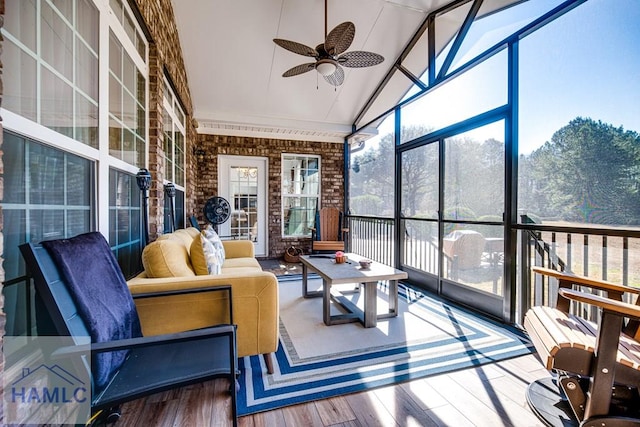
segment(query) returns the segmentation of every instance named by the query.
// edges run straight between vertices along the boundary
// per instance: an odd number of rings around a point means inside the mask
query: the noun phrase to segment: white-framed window
[[[310,227],[313,227],[315,213],[319,206],[320,194],[320,170],[321,157],[316,155],[290,154],[282,153],[282,237],[302,237],[311,235]]]
[[[164,232],[172,232],[171,221],[176,228],[183,228],[185,224],[184,206],[185,198],[185,143],[186,139],[185,120],[185,114],[169,82],[165,76],[164,81],[163,114],[163,134],[164,138],[163,147],[165,155],[165,184],[171,183],[175,185],[176,191],[172,206],[170,197],[165,197],[164,216]]]
[[[135,174],[147,162],[148,118],[148,46],[142,30],[127,2],[95,0],[5,0],[5,24],[0,31],[4,39],[2,56],[4,96],[0,114],[3,119],[5,138],[10,131],[15,137],[11,141],[23,139],[33,147],[39,144],[67,155],[69,159],[80,158],[91,163],[91,180],[79,190],[68,191],[64,202],[73,208],[75,198],[89,201],[90,212],[82,211],[89,219],[74,220],[64,227],[68,236],[92,230],[101,231],[109,240],[127,276],[135,273],[136,266],[130,265],[125,253],[135,260],[140,249],[141,228],[135,218],[139,218],[139,191],[135,187]],[[19,181],[21,175],[17,169],[7,169],[5,164],[4,185],[22,186],[25,192],[35,192],[39,184],[33,180]],[[133,192],[122,198],[123,182],[134,183]],[[4,230],[20,227],[5,216]],[[27,232],[23,238],[41,240],[37,233]],[[123,214],[113,215],[117,211],[133,212],[125,222]],[[65,171],[71,177],[75,171],[67,164]],[[5,245],[5,251],[17,251],[17,247]],[[55,206],[46,205],[43,210],[56,210]]]
[[[5,6],[5,23],[2,29],[3,42],[3,82],[4,90],[2,107],[16,114],[93,148],[98,148],[98,105],[99,81],[97,77],[99,56],[99,11],[91,0],[77,0],[64,2],[7,0]]]
[[[164,82],[163,115],[164,143],[165,161],[165,174],[166,180],[172,182],[184,192],[185,178],[185,122],[185,115],[181,107],[175,94],[165,77]]]

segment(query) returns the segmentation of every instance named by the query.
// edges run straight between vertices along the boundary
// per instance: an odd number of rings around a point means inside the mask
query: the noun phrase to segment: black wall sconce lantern
[[[148,191],[150,187],[151,179],[151,175],[149,171],[145,168],[141,168],[138,172],[136,176],[137,184],[141,192],[142,202],[143,235],[144,237],[143,247],[149,243],[148,213]]]
[[[170,231],[173,232],[175,231],[175,202],[176,188],[173,183],[170,182],[164,185],[164,191],[166,195],[169,199],[170,207]]]

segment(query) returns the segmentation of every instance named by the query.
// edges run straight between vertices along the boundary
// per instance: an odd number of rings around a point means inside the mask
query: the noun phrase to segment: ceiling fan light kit
[[[287,50],[300,55],[315,58],[316,62],[298,65],[284,72],[282,77],[290,77],[302,74],[315,69],[330,85],[339,86],[344,82],[344,71],[342,67],[355,68],[361,68],[376,65],[384,61],[382,56],[373,52],[361,51],[355,51],[344,53],[350,46],[355,36],[355,25],[351,22],[344,22],[340,24],[327,34],[327,1],[325,0],[325,42],[318,45],[315,49],[300,43],[283,39],[273,39],[274,43]]]
[[[317,72],[326,77],[331,75],[337,70],[337,65],[335,61],[330,59],[322,59],[317,62],[315,67]]]

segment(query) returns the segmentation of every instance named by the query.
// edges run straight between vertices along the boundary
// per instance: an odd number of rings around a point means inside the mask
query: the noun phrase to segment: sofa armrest
[[[172,333],[201,328],[228,322],[230,312],[227,295],[219,292],[204,292],[162,296],[155,298],[134,298],[139,294],[208,288],[213,286],[228,285],[232,287],[233,313],[233,323],[238,326],[237,343],[239,357],[275,352],[278,344],[278,323],[279,307],[277,278],[273,273],[262,271],[254,267],[239,267],[228,273],[187,277],[161,278],[147,278],[143,273],[131,279],[127,283],[135,301],[144,336]]]
[[[222,243],[224,247],[225,251],[225,256],[227,259],[232,258],[241,258],[245,257],[254,258],[254,245],[252,241],[246,240],[223,240]]]

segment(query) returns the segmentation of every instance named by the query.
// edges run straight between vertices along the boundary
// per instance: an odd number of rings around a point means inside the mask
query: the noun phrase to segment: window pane
[[[2,107],[33,121],[37,121],[36,106],[36,84],[37,80],[36,75],[36,61],[26,53],[9,40],[5,39],[3,43],[2,61],[4,69],[3,72],[3,87],[4,93],[2,99]]]
[[[142,270],[140,258],[141,250],[141,210],[140,193],[136,183],[135,176],[119,171],[111,169],[109,173],[109,188],[110,198],[109,203],[110,233],[110,244],[117,258],[124,275],[128,278]]]
[[[122,120],[122,88],[118,81],[116,80],[114,76],[110,74],[109,85],[109,110],[110,114],[117,118]]]
[[[438,245],[438,222],[403,219],[405,233],[403,254],[404,254],[403,264],[437,276],[439,269],[438,265],[440,253]]]
[[[93,189],[94,182],[92,169],[87,167],[87,160],[72,156],[68,156],[66,164],[66,184],[67,200],[66,205],[71,206],[83,206],[87,207],[91,205],[91,201],[94,192]]]
[[[564,0],[546,0],[515,2],[502,10],[503,0],[485,0],[482,5],[474,22],[468,32],[449,70],[454,70],[471,60],[487,49],[499,42],[560,4]]]
[[[179,132],[175,132],[175,150],[176,154],[175,159],[175,174],[174,179],[176,184],[183,186],[185,185],[184,170],[185,158],[184,149],[184,136]]]
[[[25,175],[26,171],[25,158],[25,140],[11,133],[4,132],[3,155],[3,174],[5,178],[3,182],[4,189],[3,194],[3,203],[13,203],[22,204],[26,202],[25,185]]]
[[[22,42],[25,46],[33,52],[36,51],[36,0],[5,0],[5,8],[4,25],[3,30],[7,31]],[[3,60],[4,66],[7,67],[9,61]],[[2,56],[7,53],[5,49]]]
[[[320,159],[316,156],[295,155],[287,154],[282,156],[283,220],[283,236],[309,236],[311,232],[309,227],[313,227],[315,212],[318,207],[320,176]]]
[[[519,212],[537,222],[567,224],[640,225],[640,201],[638,197],[640,170],[638,154],[640,123],[640,81],[638,74],[640,59],[637,22],[640,17],[640,2],[629,0],[616,1],[590,0],[520,41],[519,172]]]
[[[503,291],[504,251],[504,232],[502,226],[478,225],[458,225],[443,239],[443,276],[447,278],[491,294],[502,295]]]
[[[41,67],[41,78],[42,82],[41,89],[41,124],[73,139],[73,89],[60,78],[44,67]]]
[[[29,172],[30,194],[29,201],[33,204],[64,205],[65,201],[64,193],[65,180],[64,159],[64,155],[61,151],[38,144],[29,144]]]
[[[123,50],[121,45],[113,33],[114,32],[110,32],[109,47],[109,69],[118,80],[122,80],[122,50]]]
[[[109,122],[109,154],[119,159],[121,155],[122,145],[122,126],[116,120],[110,119]]]
[[[41,38],[41,54],[43,59],[69,80],[73,81],[73,31],[46,2],[41,2],[42,13]]]
[[[435,24],[435,38],[436,60],[436,76],[440,71],[441,67],[450,49],[452,41],[455,39],[466,17],[472,6],[473,2],[468,2],[464,4],[436,17]]]
[[[73,1],[67,0],[52,0],[52,2],[57,9],[65,18],[68,22],[73,22],[73,18],[72,14],[73,8]]]
[[[84,143],[94,148],[98,148],[98,106],[84,97],[84,96],[76,92],[76,115],[75,120],[76,124],[75,133],[75,139]]]
[[[133,131],[135,131],[137,123],[136,116],[136,101],[131,95],[124,91],[123,96],[123,119],[124,125]]]
[[[504,50],[440,87],[402,108],[402,129],[401,142],[407,142],[417,137],[415,130],[417,126],[425,133],[440,129],[485,112],[503,105],[507,102],[507,52]]]
[[[297,197],[286,197],[283,202],[284,224],[285,236],[305,236],[310,235],[310,227],[313,227],[315,216],[315,212],[317,208],[317,198]]]
[[[136,93],[136,86],[135,82],[136,78],[136,68],[130,56],[125,54],[123,57],[123,85],[134,97]]]
[[[76,63],[77,87],[96,102],[98,98],[98,58],[87,47],[84,43],[78,41],[77,46]]]
[[[438,219],[439,189],[439,159],[438,144],[437,142],[402,153],[401,163],[402,167],[401,181],[402,185],[401,213],[405,217],[412,217]]]
[[[444,219],[455,220],[502,221],[502,216],[504,209],[504,161],[505,157],[504,136],[504,122],[500,121],[445,140]]]
[[[394,151],[395,147],[394,138],[394,114],[386,118],[378,129],[379,135],[359,144],[355,142],[351,144],[351,166],[349,170],[349,182],[350,189],[349,211],[355,215],[367,215],[393,217],[394,205]]]
[[[96,52],[98,51],[99,43],[98,29],[99,27],[99,15],[97,10],[91,0],[77,0],[77,28],[84,41]]]

